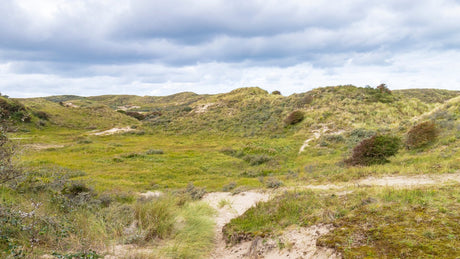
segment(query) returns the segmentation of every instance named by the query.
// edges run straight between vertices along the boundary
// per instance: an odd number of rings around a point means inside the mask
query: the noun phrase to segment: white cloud
[[[64,0],[18,0],[0,2],[0,80],[0,91],[13,96],[31,96],[57,94],[91,95],[112,93],[155,94],[169,94],[180,91],[194,91],[200,93],[211,93],[227,91],[237,87],[258,85],[269,90],[278,89],[287,94],[309,90],[314,87],[339,84],[374,85],[384,82],[393,88],[432,87],[458,89],[460,77],[455,69],[460,67],[460,2],[453,0],[426,0],[414,2],[409,0],[375,1],[354,0],[324,1],[239,0],[235,1],[211,0],[203,1],[95,0],[68,1]]]

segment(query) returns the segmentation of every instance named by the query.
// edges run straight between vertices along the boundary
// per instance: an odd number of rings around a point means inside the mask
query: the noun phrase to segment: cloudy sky
[[[26,97],[71,94],[87,96],[109,94],[166,95],[184,91],[200,93],[222,93],[239,87],[258,86],[269,91],[279,90],[285,95],[307,91],[315,87],[345,84],[364,86],[385,83],[392,89],[421,88],[439,88],[460,90],[460,0],[343,0],[332,1],[314,0],[95,0],[0,0],[0,93],[15,97]]]

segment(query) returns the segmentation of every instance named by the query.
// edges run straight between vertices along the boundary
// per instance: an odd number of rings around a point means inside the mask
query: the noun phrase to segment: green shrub
[[[356,146],[353,149],[352,156],[344,162],[349,165],[364,165],[383,164],[388,162],[387,157],[393,156],[398,152],[401,142],[399,138],[394,136],[386,135],[375,135],[371,137],[363,140]]]
[[[427,121],[418,124],[412,127],[407,133],[406,142],[405,142],[407,149],[415,149],[427,146],[435,141],[438,135],[439,131],[434,122]]]
[[[275,95],[281,95],[281,92],[277,90],[274,91],[270,94]]]
[[[266,181],[266,186],[267,188],[271,188],[275,189],[283,185],[283,182],[275,178],[272,177],[270,178]]]
[[[304,113],[302,111],[296,110],[291,113],[285,118],[284,123],[287,125],[294,125],[300,122],[304,119]]]
[[[202,198],[206,193],[206,190],[203,188],[199,188],[194,186],[194,184],[190,182],[187,186],[186,191],[187,195],[188,193],[193,200],[198,200]]]
[[[149,155],[156,154],[164,154],[164,151],[160,149],[151,149],[147,150],[145,154]]]
[[[242,159],[247,162],[251,165],[259,165],[267,162],[271,160],[271,157],[267,155],[261,154],[263,155],[249,154],[247,155],[245,155]]]
[[[0,183],[4,183],[14,179],[18,178],[22,173],[13,162],[13,158],[15,154],[16,150],[16,145],[12,143],[6,135],[6,130],[0,125]]]
[[[83,193],[88,193],[92,194],[93,192],[94,191],[83,182],[72,182],[70,185],[65,187],[62,192],[67,196],[70,198],[73,198]]]
[[[45,112],[41,111],[37,111],[33,113],[35,116],[43,120],[47,120],[49,119],[49,115]]]
[[[224,186],[223,186],[222,190],[223,192],[227,192],[232,190],[236,188],[236,183],[234,182],[230,182],[230,183]]]

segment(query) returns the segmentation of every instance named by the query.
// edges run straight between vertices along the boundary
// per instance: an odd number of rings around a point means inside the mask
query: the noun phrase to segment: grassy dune
[[[206,191],[288,188],[310,185],[351,183],[367,177],[459,174],[460,170],[460,92],[428,89],[394,91],[390,94],[371,88],[348,86],[318,88],[308,92],[286,96],[271,94],[259,88],[243,88],[219,95],[201,95],[185,93],[162,97],[119,96],[111,95],[91,97],[65,96],[12,100],[2,97],[2,123],[11,130],[6,135],[20,147],[14,161],[22,173],[21,177],[0,186],[2,225],[0,235],[1,256],[20,257],[54,253],[57,258],[76,256],[92,258],[109,253],[108,249],[114,244],[149,248],[146,254],[140,251],[138,257],[204,258],[212,249],[213,235],[212,209],[196,200]],[[458,255],[459,239],[458,227],[459,185],[451,183],[446,185],[396,189],[379,187],[350,188],[345,196],[338,196],[331,190],[286,192],[266,203],[261,203],[227,225],[224,232],[231,243],[254,237],[277,237],[286,226],[309,226],[319,223],[333,223],[336,229],[320,239],[317,244],[333,248],[349,258],[364,257],[417,257]],[[388,158],[390,163],[367,166],[347,166],[344,161],[360,141],[376,134],[386,134],[400,138],[403,144],[396,155]],[[408,149],[403,146],[409,129],[422,121],[433,121],[439,131],[435,140],[420,148]],[[116,127],[131,127],[131,132],[102,136],[93,134]],[[164,197],[143,200],[135,193],[156,190],[166,193]],[[297,123],[286,123],[286,118],[295,111],[302,113],[303,119]],[[137,120],[121,109],[142,115],[143,120]],[[309,139],[302,153],[298,149]],[[29,115],[28,123],[22,119]],[[165,215],[155,214],[163,210]]]

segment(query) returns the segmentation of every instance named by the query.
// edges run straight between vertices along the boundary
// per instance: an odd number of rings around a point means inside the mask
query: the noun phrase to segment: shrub
[[[390,89],[385,85],[387,84],[381,84],[375,88],[378,89],[381,93],[385,93],[390,94],[392,93]]]
[[[287,116],[284,121],[285,124],[288,125],[294,125],[300,122],[304,119],[304,113],[302,111],[296,110],[298,111],[294,111]]]
[[[307,94],[309,95],[305,95],[302,99],[302,103],[305,105],[310,104],[312,103],[314,98],[312,97],[314,96]]]
[[[438,135],[439,131],[434,122],[427,121],[418,124],[414,126],[408,131],[405,144],[407,149],[414,149],[424,147],[434,142]]]
[[[269,188],[273,188],[275,189],[283,185],[283,182],[275,178],[269,178],[266,183],[266,187]]]
[[[271,160],[271,157],[267,155],[261,154],[263,155],[247,154],[249,155],[245,155],[242,159],[247,162],[251,165],[259,165],[267,162]]]
[[[126,111],[126,113],[125,114],[134,118],[138,120],[143,120],[147,117],[145,115],[138,112],[132,111]]]
[[[206,193],[206,190],[203,188],[199,188],[194,186],[194,184],[190,182],[187,186],[185,192],[188,193],[193,200],[198,200],[202,198]]]
[[[16,146],[10,141],[6,135],[6,129],[0,126],[0,184],[10,181],[17,178],[21,175],[21,171],[15,166],[12,159],[15,154],[16,150]]]
[[[401,142],[399,138],[394,136],[384,135],[375,135],[371,137],[363,140],[357,145],[353,149],[352,156],[344,162],[350,165],[364,165],[366,166],[376,164],[382,164],[388,162],[387,158],[396,154],[399,149]]]
[[[93,190],[89,187],[83,182],[73,182],[68,186],[67,186],[63,189],[63,193],[70,198],[73,198],[83,193],[88,193],[92,194]]]
[[[164,151],[160,149],[151,149],[147,150],[145,154],[149,155],[158,154],[164,154]]]
[[[224,186],[223,185],[222,191],[227,192],[236,188],[236,183],[234,182],[230,182],[230,183]]]
[[[277,90],[274,91],[270,94],[275,95],[281,95],[281,92]]]
[[[43,120],[47,120],[49,119],[49,115],[45,112],[41,111],[37,111],[33,113],[35,116]]]

